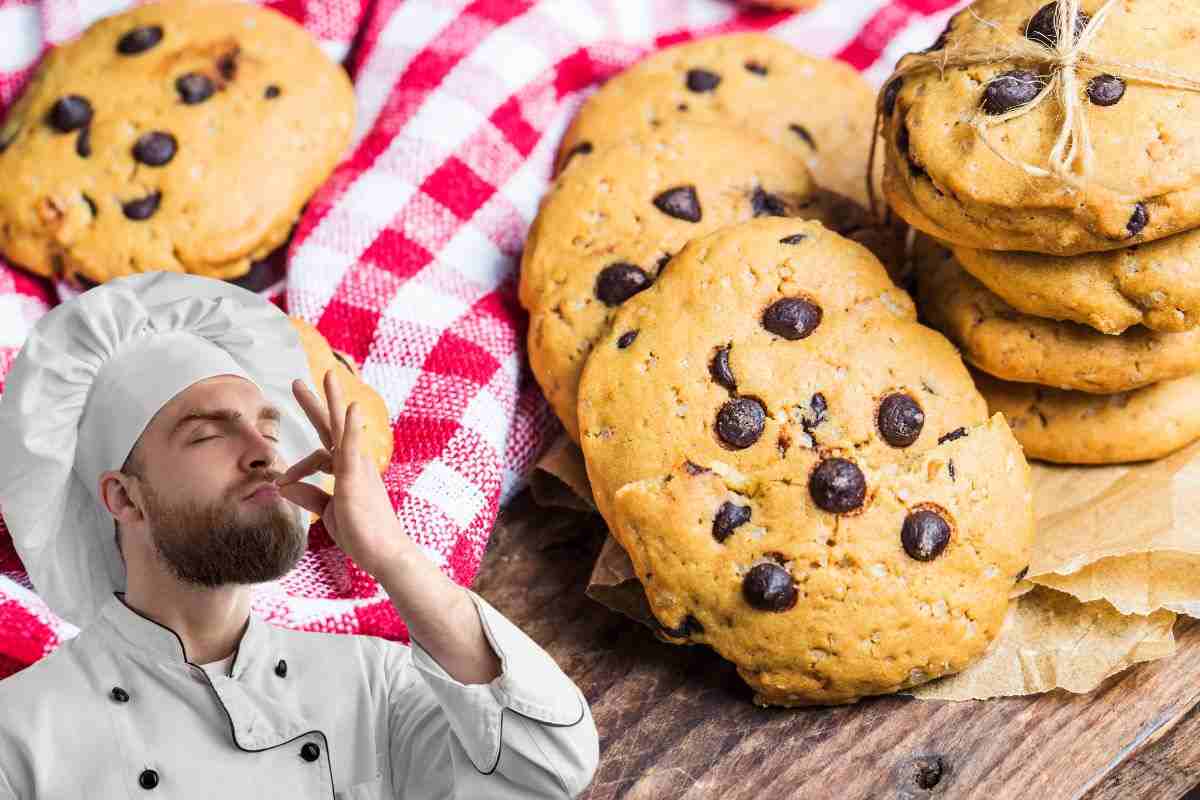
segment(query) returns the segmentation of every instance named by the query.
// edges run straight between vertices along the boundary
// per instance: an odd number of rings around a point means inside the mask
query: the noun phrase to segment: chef
[[[0,683],[0,800],[52,798],[283,798],[492,800],[577,797],[590,782],[599,760],[598,734],[585,697],[545,651],[483,598],[445,576],[403,529],[361,436],[364,415],[327,372],[320,396],[304,381],[310,370],[296,331],[280,308],[254,293],[222,281],[179,273],[146,272],[112,280],[50,310],[37,322],[10,370],[0,404],[0,508],[36,592],[52,611],[81,630],[52,653]],[[251,614],[252,585],[285,577],[305,553],[310,513],[319,515],[339,547],[380,583],[407,626],[412,646],[372,636],[290,631]],[[332,496],[321,487],[322,472],[335,476]]]

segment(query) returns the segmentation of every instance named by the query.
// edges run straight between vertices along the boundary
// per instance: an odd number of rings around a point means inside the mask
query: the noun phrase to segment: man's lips
[[[261,485],[254,491],[242,499],[247,500],[257,499],[262,500],[273,499],[279,497],[278,487],[272,483],[267,483]]]

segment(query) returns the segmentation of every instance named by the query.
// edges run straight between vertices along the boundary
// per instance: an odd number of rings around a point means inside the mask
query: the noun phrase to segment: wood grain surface
[[[1110,678],[1086,696],[1060,690],[1038,696],[957,703],[922,701],[896,696],[868,699],[852,706],[808,709],[758,709],[733,667],[704,645],[673,646],[657,641],[647,628],[589,599],[583,592],[606,531],[598,515],[538,507],[526,490],[503,510],[473,588],[542,645],[586,693],[600,736],[601,760],[594,781],[581,797],[590,800],[622,800],[810,798],[950,798],[1100,800],[1139,798],[1177,800],[1200,781],[1200,623],[1183,617],[1175,628],[1180,647],[1175,656],[1133,668]]]

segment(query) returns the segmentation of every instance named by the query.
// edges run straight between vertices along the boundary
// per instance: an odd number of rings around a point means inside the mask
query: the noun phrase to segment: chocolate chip
[[[170,162],[176,153],[177,145],[175,137],[169,133],[154,131],[142,135],[136,142],[132,150],[134,158],[138,161],[149,166],[162,166]]]
[[[757,62],[749,61],[744,64],[747,71],[757,75],[763,76],[768,74],[768,68]]]
[[[1052,2],[1045,5],[1031,17],[1025,28],[1025,36],[1035,42],[1052,49],[1057,46],[1059,34],[1057,16],[1057,2]],[[1076,16],[1073,34],[1075,38],[1079,36],[1090,20],[1089,15],[1080,10]]]
[[[155,25],[136,28],[126,33],[118,40],[117,49],[119,53],[126,55],[133,55],[146,51],[158,44],[163,39],[163,27]]]
[[[761,436],[765,427],[766,411],[760,400],[750,397],[737,397],[726,402],[717,414],[715,428],[717,434],[724,443],[735,449],[744,449],[754,444]]]
[[[795,234],[783,238],[779,240],[781,244],[796,245],[808,238],[806,234]]]
[[[85,158],[90,157],[92,150],[90,139],[90,125],[82,127],[78,134],[76,144],[76,151],[79,156]]]
[[[885,397],[880,404],[877,416],[877,425],[884,440],[893,447],[901,448],[910,446],[919,438],[924,422],[924,414],[919,404],[908,394],[894,393]]]
[[[887,116],[891,116],[894,111],[899,93],[903,84],[903,79],[898,77],[889,82],[885,88],[883,99],[883,108],[884,112]]]
[[[717,542],[722,542],[738,527],[751,519],[751,508],[747,506],[742,506],[726,501],[719,508],[714,518],[712,528],[712,533]]]
[[[1089,98],[1093,104],[1105,107],[1114,105],[1121,100],[1125,92],[1126,84],[1121,78],[1110,74],[1102,74],[1094,77],[1089,81],[1087,92]]]
[[[674,628],[669,628],[664,626],[655,619],[655,622],[661,631],[670,636],[676,638],[686,638],[695,633],[702,633],[704,630],[703,625],[692,614],[688,614],[680,625]]]
[[[774,303],[766,309],[761,318],[762,326],[770,332],[789,340],[797,340],[805,338],[812,334],[822,320],[822,309],[817,305],[803,298],[784,298]]]
[[[86,98],[76,95],[69,95],[59,99],[52,107],[48,116],[48,121],[50,125],[60,132],[67,133],[82,128],[90,123],[93,115],[93,110],[91,104]]]
[[[912,176],[926,176],[927,172],[912,158],[910,151],[910,134],[906,123],[901,123],[896,138],[897,149],[905,158]]]
[[[732,373],[729,363],[730,344],[718,348],[710,363],[709,369],[712,379],[730,391],[736,391],[736,381]]]
[[[945,549],[950,539],[951,529],[946,520],[937,512],[929,509],[922,509],[907,515],[902,527],[901,538],[904,549],[911,558],[921,561],[931,561],[940,555]]]
[[[592,153],[594,148],[591,142],[587,141],[583,141],[571,148],[566,155],[560,168],[560,171],[564,169],[576,155],[586,155]]]
[[[191,105],[203,102],[211,97],[215,91],[215,86],[212,80],[205,75],[198,73],[187,73],[176,80],[176,89],[183,103]]]
[[[236,48],[235,49],[222,55],[217,62],[217,68],[219,73],[226,81],[230,81],[235,77],[237,68],[237,60],[241,50]]]
[[[766,215],[777,216],[787,216],[787,209],[783,202],[776,196],[765,191],[760,187],[756,187],[751,196],[751,204],[754,217]]]
[[[1027,565],[1021,569],[1015,577],[1014,581],[1018,582],[1023,579],[1024,579],[1028,572],[1029,567]]]
[[[161,198],[161,192],[156,191],[145,197],[123,203],[122,208],[126,217],[132,220],[141,221],[149,218],[157,211]]]
[[[617,339],[617,345],[619,349],[624,349],[631,345],[638,335],[639,331],[637,330],[632,330],[624,333]]]
[[[694,186],[688,185],[673,188],[663,192],[654,198],[653,203],[661,212],[678,219],[695,223],[701,220],[702,214],[698,198]]]
[[[939,445],[967,436],[967,433],[965,427],[960,427],[945,434],[938,438],[937,443]]]
[[[1004,114],[1030,102],[1045,88],[1045,80],[1030,70],[1013,70],[998,75],[989,82],[984,93],[983,109],[986,113],[994,115]]]
[[[275,284],[283,277],[281,265],[277,263],[269,257],[251,263],[249,270],[243,275],[233,278],[225,279],[230,283],[253,292],[260,292]]]
[[[747,572],[743,579],[743,596],[750,605],[760,610],[781,612],[796,606],[798,594],[791,576],[784,567],[768,561],[757,565]]]
[[[1126,226],[1131,236],[1135,236],[1140,233],[1145,228],[1149,221],[1148,210],[1144,203],[1139,202],[1136,205],[1129,221]]]
[[[660,275],[662,271],[669,262],[672,257],[672,254],[663,254],[656,263],[656,273]]]
[[[98,210],[95,202],[87,193],[82,194],[82,198],[88,207],[93,218],[97,216]]]
[[[861,507],[865,499],[866,489],[865,477],[859,468],[851,461],[835,457],[823,460],[812,472],[809,482],[809,491],[816,505],[823,510],[833,513],[846,513]]]
[[[706,92],[714,90],[721,81],[720,76],[712,72],[701,69],[692,69],[687,72],[686,82],[687,88],[694,92]]]
[[[947,464],[949,476],[952,482],[956,480],[956,469],[954,464],[953,459],[948,459],[948,464]]]
[[[68,283],[72,284],[77,290],[86,291],[99,285],[100,284],[79,273],[75,273],[68,279]]]
[[[617,262],[603,269],[597,277],[594,289],[595,294],[605,305],[616,306],[651,285],[651,278],[643,269],[626,262]]]
[[[812,413],[812,418],[804,417],[801,423],[804,430],[811,435],[813,430],[826,420],[828,408],[826,399],[822,393],[818,392],[811,397],[810,406]]]
[[[711,471],[694,463],[689,460],[685,460],[684,467],[688,474],[692,476]]]
[[[267,99],[274,99],[281,95],[281,89],[276,85],[269,85],[264,92],[264,97]]]
[[[818,148],[813,137],[806,127],[794,123],[789,125],[789,129],[801,137],[815,152]]]

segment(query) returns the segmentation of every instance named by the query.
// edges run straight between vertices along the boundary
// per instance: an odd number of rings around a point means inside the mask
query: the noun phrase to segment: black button
[[[304,744],[300,751],[301,757],[310,762],[318,759],[320,755],[320,750],[319,746],[311,742],[309,742]]]
[[[278,676],[282,677],[286,676],[287,672],[287,664],[285,660],[280,659],[275,668],[275,672]]]
[[[118,702],[128,702],[129,696],[127,692],[122,688],[116,685],[111,691],[111,697]]]
[[[154,789],[158,784],[158,775],[156,771],[151,769],[146,769],[139,775],[139,785],[145,789]]]

